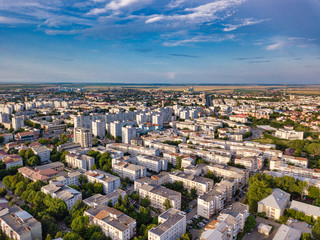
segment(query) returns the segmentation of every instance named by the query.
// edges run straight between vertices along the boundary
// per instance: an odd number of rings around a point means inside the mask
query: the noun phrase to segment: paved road
[[[243,240],[255,240],[259,239],[264,240],[272,240],[278,230],[281,225],[281,224],[257,216],[256,218],[257,224],[253,231],[251,233],[247,234],[243,237]],[[260,223],[269,224],[273,225],[274,227],[272,231],[269,236],[267,236],[258,232],[257,227],[258,227]]]

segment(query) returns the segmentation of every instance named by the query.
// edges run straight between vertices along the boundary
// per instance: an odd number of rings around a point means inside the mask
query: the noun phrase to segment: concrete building
[[[258,202],[258,213],[263,212],[265,212],[267,217],[274,219],[279,219],[283,214],[285,208],[290,199],[290,194],[280,189],[276,188],[274,188],[272,194]]]
[[[200,237],[200,240],[227,240],[228,227],[226,223],[223,221],[217,220],[213,220],[205,227]]]
[[[178,210],[172,208],[158,216],[158,221],[159,225],[155,228],[151,228],[148,233],[148,240],[175,240],[180,238],[186,231],[186,215],[180,214],[182,213]]]
[[[23,166],[23,161],[22,157],[18,156],[20,155],[14,154],[12,155],[4,156],[2,159],[2,160],[6,165],[6,169],[10,168],[11,167],[19,166]]]
[[[167,160],[165,159],[160,158],[156,157],[151,157],[143,155],[139,155],[129,160],[136,164],[146,167],[149,170],[158,173],[161,171],[166,171],[167,169]]]
[[[96,208],[91,208],[85,211],[84,215],[89,217],[92,222],[93,223],[101,227],[102,231],[104,232],[106,236],[114,240],[128,240],[134,237],[136,233],[136,220],[115,209],[102,204],[95,207]]]
[[[96,170],[92,171],[88,171],[83,174],[88,178],[88,181],[93,183],[98,182],[103,184],[104,193],[107,194],[109,194],[113,192],[120,187],[120,178],[116,176],[110,174],[99,170]]]
[[[79,143],[83,148],[88,148],[92,147],[92,133],[90,129],[82,128],[74,128],[74,141],[75,143]]]
[[[15,131],[23,127],[24,127],[24,117],[20,116],[14,116],[12,119],[12,127]]]
[[[65,159],[66,159],[66,163],[73,168],[77,168],[85,170],[91,170],[95,162],[94,158],[86,155],[79,154],[67,153]]]
[[[137,188],[136,190],[141,198],[146,198],[147,196],[150,200],[153,207],[161,210],[165,212],[166,208],[163,204],[167,200],[169,201],[172,208],[179,210],[181,209],[181,193],[165,188],[165,187],[146,184],[143,184],[143,185]]]
[[[43,186],[41,189],[42,192],[46,194],[50,194],[51,197],[56,198],[63,200],[66,204],[68,209],[71,209],[74,204],[79,200],[82,200],[82,193],[72,188],[62,184],[55,184],[51,183],[51,184]]]
[[[92,134],[96,137],[98,137],[102,139],[103,138],[106,136],[106,123],[100,120],[97,120],[92,122]]]
[[[315,206],[310,204],[305,204],[307,203],[300,202],[293,200],[292,201],[290,207],[290,209],[293,209],[297,211],[303,212],[305,215],[310,216],[312,216],[316,221],[320,216],[320,207]]]
[[[296,166],[306,168],[308,167],[308,159],[306,158],[296,157],[294,156],[284,155],[283,154],[282,159],[285,163],[290,163],[295,165]]]
[[[147,171],[146,167],[141,166],[125,162],[121,162],[119,163],[112,163],[112,166],[113,172],[117,173],[123,179],[128,178],[132,181],[134,181],[138,179],[146,176]]]
[[[302,234],[301,230],[296,229],[292,227],[282,224],[278,230],[276,234],[273,239],[274,240],[300,240],[301,234]]]
[[[41,146],[39,147],[31,147],[32,151],[33,149],[34,154],[38,155],[40,158],[42,163],[47,162],[51,161],[50,160],[50,150],[45,146]]]
[[[275,133],[275,137],[282,138],[280,139],[295,140],[303,140],[303,138],[304,132],[300,131],[298,131],[287,129],[278,129]]]
[[[136,127],[130,126],[125,126],[127,127],[122,127],[122,143],[129,144],[130,144],[131,140],[131,139],[136,137]]]
[[[41,223],[38,221],[31,215],[16,205],[13,205],[6,208],[0,210],[0,226],[2,231],[8,238],[16,240],[42,240],[42,232]]]
[[[119,196],[123,197],[121,198],[123,199],[126,194],[126,192],[120,189],[116,189],[115,191],[107,195],[97,194],[83,200],[87,205],[94,208],[101,204],[108,205],[109,203],[110,200],[113,207],[114,206],[118,200]]]

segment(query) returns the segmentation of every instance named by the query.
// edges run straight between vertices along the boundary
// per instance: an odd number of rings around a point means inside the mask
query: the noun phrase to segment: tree
[[[178,156],[176,158],[176,165],[177,169],[181,169],[182,161],[182,157]]]
[[[148,196],[146,198],[142,198],[140,202],[141,206],[146,207],[148,207],[149,206],[151,202]]]
[[[40,165],[41,161],[39,157],[37,156],[33,156],[29,158],[28,158],[26,162],[26,165],[31,166],[31,167],[34,166]]]
[[[83,240],[83,238],[78,234],[74,232],[69,232],[63,236],[63,239],[66,240]]]
[[[315,239],[320,239],[320,222],[318,221],[317,221],[312,228],[312,237]]]
[[[86,227],[88,226],[89,222],[89,218],[86,216],[79,216],[72,221],[71,225],[71,229],[75,232],[81,236],[85,235],[86,231]]]
[[[98,193],[103,194],[104,192],[103,188],[103,184],[98,182],[96,182],[95,181],[94,186],[93,190],[94,188],[94,193]]]
[[[3,144],[4,140],[5,140],[3,136],[0,136],[0,145]]]
[[[163,205],[165,208],[167,210],[171,208],[172,208],[172,207],[169,200],[167,199],[166,198],[163,204]]]
[[[312,185],[308,188],[308,197],[315,199],[318,199],[320,196],[320,190],[319,188]]]
[[[0,191],[0,196],[3,197],[7,194],[7,190],[5,188],[1,188]]]
[[[250,186],[247,193],[247,198],[249,205],[250,211],[256,212],[257,210],[257,202],[265,198],[272,193],[272,188],[269,187],[269,183],[267,181],[263,180],[255,180],[251,182],[250,181]]]
[[[197,198],[197,190],[194,186],[193,189],[192,187],[190,191],[191,195],[192,200],[193,199]]]
[[[245,224],[244,228],[245,232],[249,232],[254,228],[256,224],[256,220],[254,216],[253,215],[249,215],[245,223]]]

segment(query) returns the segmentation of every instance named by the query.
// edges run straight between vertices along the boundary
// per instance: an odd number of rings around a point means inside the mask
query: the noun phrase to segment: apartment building
[[[131,140],[132,139],[136,137],[136,127],[130,126],[124,126],[126,127],[122,127],[122,143],[129,144],[130,144]]]
[[[79,171],[75,171],[73,172],[69,172],[63,175],[57,177],[51,180],[50,179],[50,183],[59,184],[57,185],[61,184],[69,186],[70,185],[74,185],[78,186],[79,184],[79,176],[82,175]]]
[[[275,188],[269,196],[265,198],[258,202],[258,213],[263,212],[265,212],[267,217],[274,219],[279,219],[283,214],[285,208],[287,204],[290,200],[290,194],[280,189],[276,188]]]
[[[27,167],[22,167],[18,169],[18,172],[22,174],[24,177],[29,179],[35,182],[39,180],[44,182],[48,182],[51,178],[55,177],[58,173],[57,171],[51,169],[41,170],[33,169],[29,167],[25,166]]]
[[[141,166],[143,166],[147,168],[148,170],[159,173],[161,171],[167,171],[167,164],[168,164],[167,160],[162,158],[156,157],[152,157],[144,155],[138,155],[138,156],[131,158],[130,161]]]
[[[282,138],[280,139],[295,140],[303,140],[304,132],[300,131],[296,131],[291,129],[278,129],[275,133],[275,137]]]
[[[257,157],[248,157],[236,156],[234,160],[235,164],[238,164],[242,165],[247,169],[254,172],[258,170],[259,168],[259,163]]]
[[[84,148],[88,148],[92,147],[92,133],[90,129],[82,128],[76,128],[78,127],[74,128],[74,143],[78,143]]]
[[[165,211],[166,209],[167,208],[163,205],[166,200],[168,200],[172,208],[179,210],[181,209],[181,193],[166,188],[162,186],[158,186],[146,184],[143,184],[143,185],[137,188],[136,190],[139,194],[141,198],[145,198],[147,197],[149,198],[151,202],[151,206],[152,206],[163,211]]]
[[[132,181],[134,181],[138,179],[146,176],[147,171],[146,167],[141,166],[124,162],[120,162],[118,163],[112,163],[112,166],[113,172],[117,173],[123,179],[128,178]]]
[[[223,221],[218,220],[214,220],[207,224],[206,226],[200,237],[200,240],[227,240],[228,227],[226,223]]]
[[[175,170],[177,171],[172,172],[168,174],[168,181],[172,183],[175,181],[181,181],[183,184],[184,188],[188,189],[189,191],[193,188],[194,188],[198,191],[197,192],[198,195],[202,195],[212,189],[213,185],[213,180],[199,176],[195,176],[181,171]]]
[[[239,122],[241,123],[244,123],[248,122],[248,116],[243,114],[238,114],[240,115],[232,115],[228,118],[232,121]]]
[[[283,154],[282,159],[285,163],[295,164],[293,165],[298,166],[305,168],[309,167],[308,166],[308,159],[306,158],[296,157],[294,156],[284,155]]]
[[[50,150],[45,146],[40,146],[38,147],[31,147],[32,151],[33,149],[34,154],[38,155],[40,158],[42,163],[47,162],[51,161],[50,160]]]
[[[92,171],[88,171],[83,174],[88,178],[88,181],[93,183],[98,182],[103,184],[104,193],[107,194],[109,194],[113,192],[120,187],[120,178],[116,176],[110,174],[99,170],[96,170]]]
[[[92,122],[92,133],[95,137],[104,138],[106,135],[106,123],[100,120],[97,120]]]
[[[151,228],[148,233],[148,240],[175,240],[180,238],[186,231],[186,215],[180,214],[182,213],[178,210],[171,208],[166,211],[160,215],[158,217],[158,221],[159,225],[155,228]]]
[[[0,209],[0,226],[2,231],[8,238],[16,240],[42,240],[42,229],[41,222],[37,221],[33,216],[16,205],[13,205],[6,208]]]
[[[95,162],[94,158],[86,155],[69,153],[65,155],[66,162],[70,167],[75,168],[86,170],[91,170],[92,166]]]
[[[116,189],[115,191],[107,195],[97,194],[83,200],[84,203],[91,207],[96,207],[101,204],[108,205],[109,203],[110,200],[113,207],[114,206],[118,200],[119,196],[123,197],[121,198],[123,199],[126,194],[126,192],[120,189]]]
[[[24,127],[24,117],[20,116],[14,116],[12,119],[12,127],[15,131],[20,129],[20,128]]]
[[[85,211],[84,215],[89,217],[92,222],[100,227],[107,237],[109,237],[114,240],[128,240],[134,237],[136,233],[136,220],[113,208],[111,208],[102,204],[95,207],[96,208],[91,208]]]
[[[63,200],[66,204],[68,209],[71,209],[74,204],[79,200],[82,200],[82,196],[81,192],[62,184],[55,184],[51,183],[51,184],[43,186],[41,189],[42,192],[46,194],[50,194],[52,196],[50,197],[57,198]]]
[[[302,234],[301,230],[296,229],[292,227],[282,224],[278,230],[276,234],[273,239],[274,240],[288,240],[286,239],[295,240],[300,240]]]
[[[15,137],[16,140],[19,141],[23,142],[32,141],[35,139],[35,133],[33,132],[20,132],[16,134]]]

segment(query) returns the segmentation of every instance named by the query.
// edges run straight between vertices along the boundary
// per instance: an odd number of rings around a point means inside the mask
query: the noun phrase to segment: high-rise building
[[[91,130],[83,128],[75,128],[74,131],[74,141],[75,143],[79,143],[81,146],[82,147],[87,148],[92,147],[92,134]]]
[[[97,120],[92,122],[92,133],[95,137],[104,138],[106,134],[105,135],[106,130],[106,126],[105,122],[104,122],[100,120]]]
[[[125,126],[127,127],[122,127],[122,141],[123,143],[130,144],[131,139],[136,137],[136,128],[132,126]]]
[[[23,127],[24,127],[24,118],[20,116],[16,116],[12,118],[12,127],[15,131]]]

